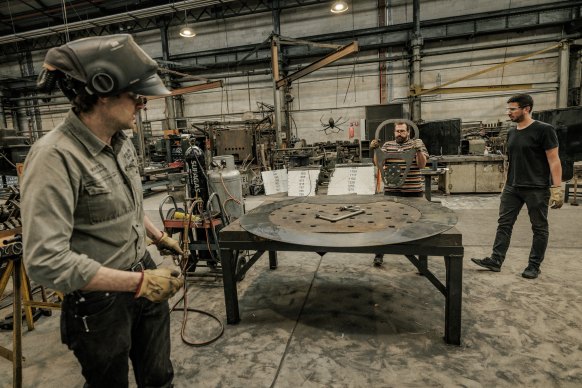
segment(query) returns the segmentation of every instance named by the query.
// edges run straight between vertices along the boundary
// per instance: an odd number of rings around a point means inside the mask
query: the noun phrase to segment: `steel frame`
[[[292,244],[276,241],[256,236],[243,229],[238,219],[220,231],[221,259],[227,320],[227,324],[237,324],[241,319],[239,308],[236,278],[236,257],[231,253],[235,250],[253,250],[269,252],[269,267],[273,269],[277,268],[277,251],[315,252],[321,255],[328,252],[357,253],[379,253],[405,255],[418,270],[420,274],[425,276],[445,298],[445,318],[444,339],[447,344],[461,345],[462,272],[464,249],[462,243],[462,235],[455,229],[451,229],[441,234],[419,240],[404,243],[379,246],[338,247]],[[428,256],[443,256],[445,261],[446,277],[444,284],[428,269]],[[246,271],[258,258],[246,265]]]
[[[501,11],[424,21],[421,25],[424,41],[429,41],[455,38],[535,28],[568,23],[580,15],[582,6],[575,0],[568,0],[534,7],[524,7]],[[121,22],[110,22],[106,25],[87,26],[84,30],[69,32],[71,39],[77,39],[82,37],[124,32],[134,33],[176,25],[183,24],[186,18],[195,22],[230,18],[274,11],[273,4],[264,0],[258,0],[253,2],[247,1],[226,2],[220,5],[189,9],[185,14],[174,10],[170,13],[140,18],[134,18]],[[410,23],[330,34],[301,38],[313,41],[326,41],[343,40],[347,42],[357,38],[362,49],[384,48],[407,43],[413,27]],[[0,38],[0,55],[8,55],[23,51],[30,51],[47,49],[66,43],[66,38],[63,32],[47,32],[24,39],[20,38],[13,39],[8,35]],[[278,10],[314,5],[328,2],[324,0],[280,0]],[[253,49],[255,45],[232,47],[221,51],[230,53],[245,52],[241,57]],[[191,57],[216,56],[216,50],[187,54]],[[316,50],[309,50],[317,56],[321,54]],[[307,49],[297,48],[305,53]],[[172,59],[179,59],[180,56],[173,56]]]

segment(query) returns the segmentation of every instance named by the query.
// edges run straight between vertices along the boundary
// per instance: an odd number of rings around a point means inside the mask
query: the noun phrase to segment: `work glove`
[[[158,269],[142,271],[142,278],[135,292],[135,298],[144,297],[153,302],[158,303],[167,300],[176,294],[179,289],[183,287],[184,283],[183,279],[178,278],[180,272],[167,268],[160,268]]]
[[[165,232],[164,231],[162,236],[155,244],[158,249],[160,253],[165,250],[169,250],[179,254],[182,255],[184,254],[183,250],[182,250],[178,241],[168,236],[169,235]]]
[[[412,144],[413,148],[417,151],[421,151],[424,147],[424,145],[423,141],[419,138],[414,138],[416,139],[412,139]]]
[[[370,149],[373,150],[379,147],[380,145],[379,140],[375,139],[373,139],[370,143]]]
[[[562,207],[563,203],[563,196],[562,191],[560,186],[552,186],[550,189],[550,193],[551,193],[550,197],[549,206],[553,209],[558,209]]]

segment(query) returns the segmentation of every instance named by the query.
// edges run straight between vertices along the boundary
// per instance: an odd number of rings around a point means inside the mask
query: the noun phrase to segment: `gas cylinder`
[[[244,214],[244,203],[242,191],[242,180],[240,172],[236,169],[233,155],[224,155],[222,156],[216,156],[212,158],[211,169],[208,174],[210,190],[217,193],[221,201],[226,214],[229,220],[232,221],[240,217]],[[218,203],[214,200],[212,205],[215,211],[219,209]]]

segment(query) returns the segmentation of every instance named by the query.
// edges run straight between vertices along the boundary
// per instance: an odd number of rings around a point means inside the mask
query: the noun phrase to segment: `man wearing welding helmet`
[[[114,35],[77,40],[48,51],[38,83],[40,90],[49,93],[57,85],[71,102],[72,108],[62,123],[34,144],[26,160],[22,185],[22,208],[24,260],[29,276],[38,283],[65,293],[61,317],[61,339],[74,353],[80,364],[88,387],[128,387],[128,357],[131,361],[138,387],[170,387],[174,376],[170,356],[169,317],[168,301],[184,284],[177,271],[166,268],[157,268],[146,249],[146,236],[152,239],[159,248],[181,253],[179,243],[157,229],[144,213],[142,190],[135,149],[122,130],[133,127],[136,113],[146,104],[145,96],[170,95],[157,74],[157,65],[134,41],[130,35]]]

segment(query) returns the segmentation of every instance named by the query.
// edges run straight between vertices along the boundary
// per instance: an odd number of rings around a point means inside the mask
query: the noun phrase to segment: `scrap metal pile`
[[[12,231],[21,227],[20,202],[20,189],[16,186],[9,186],[4,192],[3,201],[5,202],[0,205],[0,232]]]

